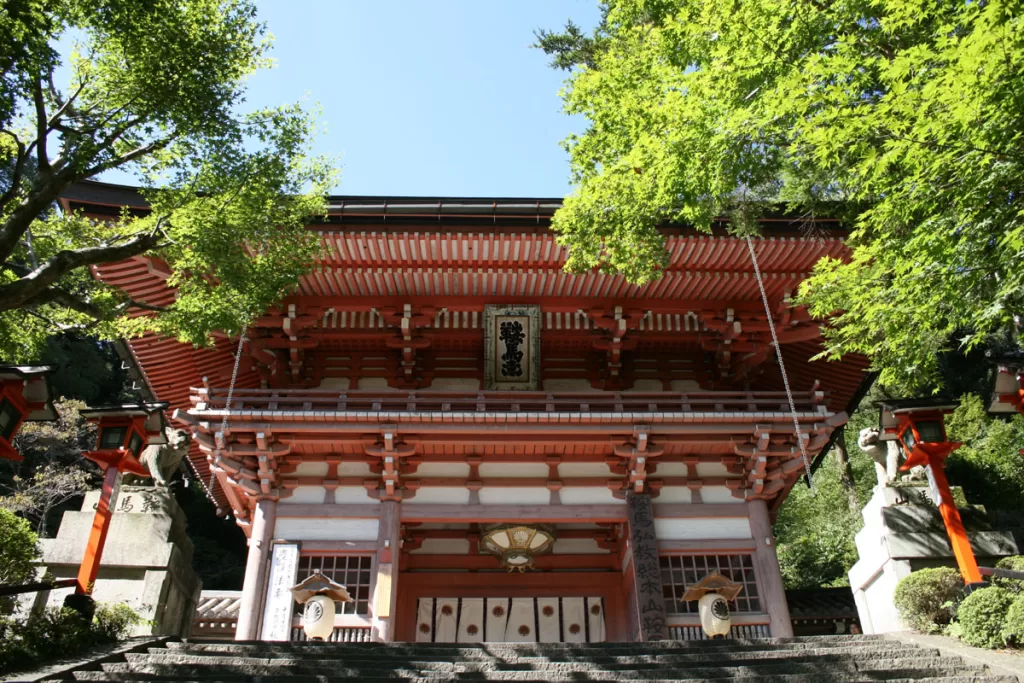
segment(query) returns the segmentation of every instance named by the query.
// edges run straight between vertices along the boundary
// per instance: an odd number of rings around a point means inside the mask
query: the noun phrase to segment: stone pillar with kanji
[[[633,588],[637,614],[639,638],[642,641],[666,640],[667,634],[666,617],[663,590],[655,530],[653,508],[650,495],[641,493],[629,492],[626,496],[628,511],[628,527],[634,577]]]

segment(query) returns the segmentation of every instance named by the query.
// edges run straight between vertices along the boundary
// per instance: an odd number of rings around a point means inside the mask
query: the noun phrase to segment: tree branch
[[[46,112],[42,80],[41,76],[37,75],[33,84],[33,96],[36,112],[37,146],[37,150],[38,167],[41,172],[46,173],[50,170],[49,161],[47,151],[48,117]]]
[[[131,162],[166,146],[173,140],[173,137],[168,137],[139,147],[123,155],[95,165],[85,170],[82,175],[87,178],[101,173]]]
[[[24,277],[10,284],[0,287],[0,311],[10,310],[22,307],[44,293],[64,275],[74,269],[89,265],[120,261],[146,252],[158,245],[161,236],[153,234],[142,234],[122,245],[84,248],[74,251],[65,250],[58,253],[47,262]]]

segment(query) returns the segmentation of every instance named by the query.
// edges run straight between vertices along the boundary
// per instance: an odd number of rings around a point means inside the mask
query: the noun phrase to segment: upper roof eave
[[[544,227],[562,204],[562,197],[461,197],[357,195],[332,195],[328,197],[328,219],[311,221],[311,226],[327,226],[341,222],[384,222],[397,221],[405,224],[434,222],[441,218],[488,220],[474,225],[482,227],[488,225],[501,226],[504,219],[512,220],[518,226],[528,227],[527,219]],[[149,206],[138,187],[87,180],[72,185],[61,196],[62,205],[67,208],[74,204],[105,209],[127,207],[143,211]],[[793,233],[793,226],[810,222],[805,214],[789,211],[780,205],[773,210],[766,211],[760,219],[763,230]],[[842,236],[846,233],[839,218],[834,216],[817,216],[811,221],[818,225],[826,224]],[[665,225],[666,230],[688,230],[687,226]],[[715,221],[724,225],[729,220],[724,217]]]

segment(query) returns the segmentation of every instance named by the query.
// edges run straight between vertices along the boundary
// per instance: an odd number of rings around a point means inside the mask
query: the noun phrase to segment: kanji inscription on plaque
[[[485,306],[484,316],[485,332],[485,388],[501,390],[536,390],[540,388],[539,377],[540,364],[539,351],[540,327],[540,312],[538,306]]]

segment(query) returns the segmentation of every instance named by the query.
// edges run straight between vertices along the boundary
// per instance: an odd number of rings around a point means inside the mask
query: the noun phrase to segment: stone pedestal
[[[98,603],[126,603],[140,614],[145,623],[137,625],[133,635],[167,635],[188,636],[201,588],[201,582],[192,567],[193,544],[187,536],[185,515],[169,491],[150,487],[122,486],[114,504],[114,510],[93,595]],[[100,491],[87,493],[81,512],[65,512],[57,537],[39,541],[43,551],[41,573],[48,569],[56,579],[75,578],[82,560]],[[29,607],[61,606],[66,595],[73,592],[73,587],[27,596],[35,601]]]
[[[957,566],[939,510],[929,498],[927,485],[906,486],[876,486],[872,498],[862,511],[865,526],[855,537],[859,558],[848,574],[863,632],[870,634],[909,630],[900,620],[892,600],[898,581],[917,569],[941,566]],[[984,509],[967,506],[960,491],[954,488],[954,493],[963,503],[959,508],[973,550],[980,565],[990,566],[1001,557],[1018,553],[1011,533],[993,530]]]

